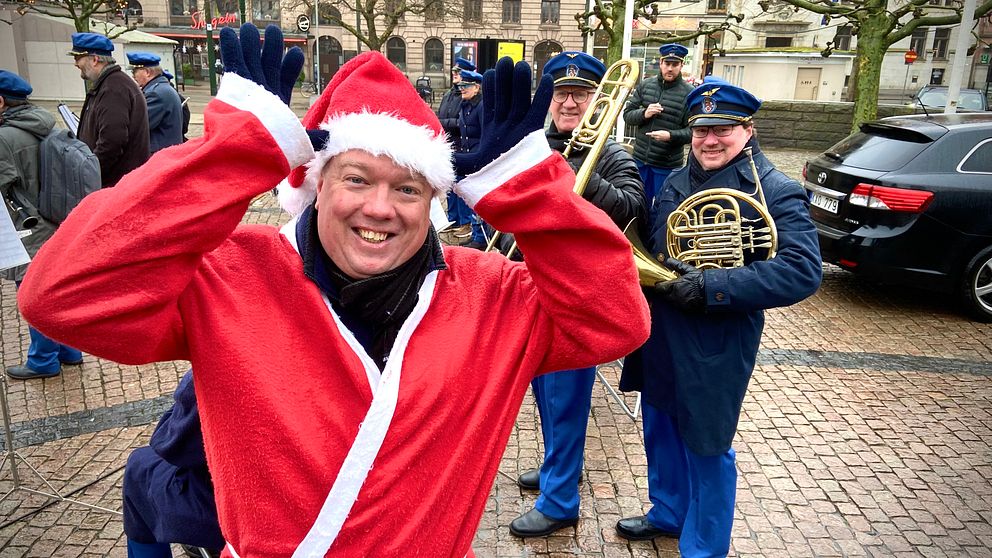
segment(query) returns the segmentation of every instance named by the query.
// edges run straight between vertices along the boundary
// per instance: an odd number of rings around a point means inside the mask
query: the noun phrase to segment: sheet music
[[[437,233],[439,233],[451,226],[453,222],[449,221],[446,213],[437,197],[433,197],[431,201],[430,214],[430,219]]]
[[[67,128],[71,131],[73,135],[76,135],[78,130],[79,120],[77,116],[64,104],[60,103],[58,106],[58,111],[60,115],[65,123]]]
[[[24,248],[19,235],[14,226],[9,214],[5,208],[0,208],[0,270],[3,270],[25,264],[30,262],[30,258]]]

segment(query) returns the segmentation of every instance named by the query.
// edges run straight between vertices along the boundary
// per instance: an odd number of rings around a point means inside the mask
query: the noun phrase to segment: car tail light
[[[932,201],[934,194],[928,191],[896,188],[860,183],[852,191],[847,201],[852,205],[882,210],[913,213],[921,213]]]

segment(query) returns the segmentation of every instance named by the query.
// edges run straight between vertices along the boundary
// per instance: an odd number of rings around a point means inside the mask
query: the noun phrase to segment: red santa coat
[[[465,556],[470,546],[527,385],[535,374],[610,361],[641,345],[648,333],[648,310],[638,285],[629,245],[604,213],[570,192],[574,176],[562,158],[550,151],[540,129],[491,165],[460,183],[457,190],[489,223],[514,234],[528,256],[526,265],[461,247],[444,249],[448,269],[431,273],[420,290],[420,300],[400,332],[382,372],[342,324],[315,284],[305,277],[292,230],[238,225],[253,197],[272,188],[295,166],[313,155],[298,119],[273,96],[250,83],[225,77],[225,87],[206,109],[204,137],[163,151],[119,183],[84,200],[39,253],[18,295],[25,318],[47,335],[100,357],[129,364],[183,359],[192,361],[207,453],[229,556]]]

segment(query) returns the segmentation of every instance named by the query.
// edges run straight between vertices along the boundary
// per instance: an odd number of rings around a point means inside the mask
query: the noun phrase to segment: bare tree
[[[832,18],[844,18],[851,24],[851,35],[857,36],[856,56],[850,86],[855,92],[852,131],[856,131],[861,123],[876,119],[881,68],[886,51],[894,44],[912,35],[915,30],[922,27],[955,25],[961,22],[962,1],[954,0],[948,5],[934,5],[928,0],[911,0],[901,3],[891,0],[847,0],[837,3],[827,0],[763,0],[758,3],[764,11],[768,11],[783,3]],[[986,0],[976,7],[975,20],[992,12],[992,0]],[[829,56],[833,48],[833,42],[829,42],[822,55]]]
[[[98,16],[111,17],[127,8],[127,0],[22,0],[15,3],[15,11],[21,15],[31,12],[72,20],[77,32],[89,32],[91,28],[91,22],[93,18]],[[133,26],[123,27],[118,26],[108,37],[113,38],[126,31],[134,28]]]
[[[394,35],[397,27],[403,23],[408,14],[422,16],[429,21],[441,22],[451,16],[463,17],[463,2],[459,0],[319,0],[320,19],[342,28],[348,33],[355,36],[367,49],[381,51],[388,39]],[[313,13],[314,0],[283,0],[283,8],[291,10],[305,9],[307,13]],[[356,14],[361,23],[356,22]],[[481,9],[479,15],[481,23]]]
[[[624,30],[623,22],[627,0],[594,0],[590,10],[574,14],[578,27],[583,34],[592,34],[599,30],[605,31],[609,39],[607,49],[606,62],[607,66],[620,59],[622,51],[622,41]],[[743,21],[743,16],[728,13],[723,22],[717,24],[701,23],[697,31],[686,33],[675,33],[656,31],[649,31],[646,36],[632,39],[632,44],[644,44],[652,42],[683,42],[702,37],[707,37],[727,31],[740,38],[739,34],[729,27],[731,19],[738,23]],[[658,16],[655,0],[634,0],[634,18],[648,20],[655,24]]]

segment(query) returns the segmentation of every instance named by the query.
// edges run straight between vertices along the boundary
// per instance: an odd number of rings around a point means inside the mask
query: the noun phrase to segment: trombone
[[[639,66],[636,61],[629,59],[621,59],[610,66],[598,86],[579,126],[575,129],[562,155],[566,158],[576,149],[585,149],[589,152],[577,172],[574,190],[578,195],[582,195],[593,173],[611,132],[617,121],[626,99],[636,85],[639,75]],[[496,230],[490,238],[485,251],[490,252],[494,250],[502,233]],[[505,255],[508,259],[515,253],[517,246],[515,241]]]

